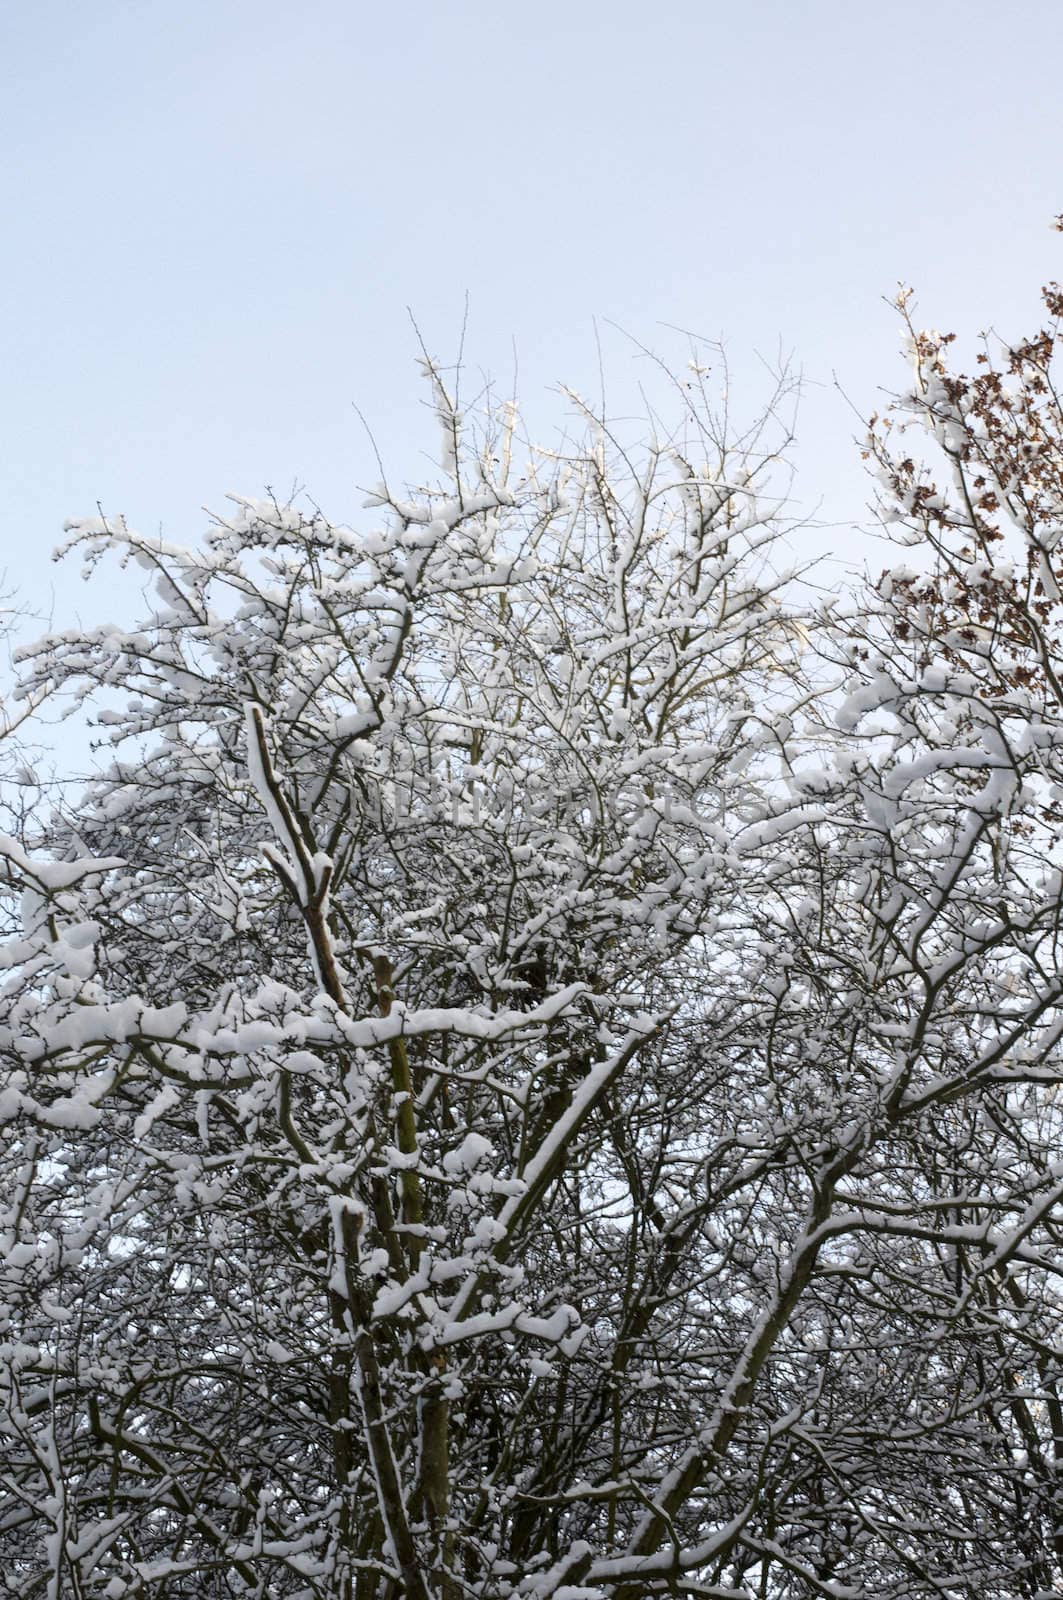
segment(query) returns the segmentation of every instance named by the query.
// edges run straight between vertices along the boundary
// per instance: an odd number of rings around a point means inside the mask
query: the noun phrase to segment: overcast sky
[[[102,507],[174,539],[194,539],[226,492],[305,484],[334,520],[358,521],[359,485],[377,477],[353,405],[367,414],[394,477],[413,476],[435,437],[419,391],[408,305],[441,360],[454,357],[469,296],[468,358],[508,384],[516,348],[520,390],[537,427],[565,414],[552,385],[596,388],[595,318],[604,330],[607,364],[622,394],[638,363],[610,324],[682,358],[668,324],[723,338],[749,403],[767,387],[759,359],[791,351],[806,375],[796,490],[804,510],[820,504],[835,554],[863,559],[856,524],[867,498],[853,436],[858,426],[832,380],[866,413],[880,389],[904,385],[896,321],[884,302],[901,278],[915,285],[923,322],[969,334],[989,323],[1014,336],[1034,324],[1039,284],[1063,272],[1063,239],[1049,225],[1063,205],[1063,130],[1059,84],[1063,13],[1059,0],[874,5],[852,0],[542,0],[536,4],[321,0],[35,0],[5,6],[0,36],[4,136],[3,191],[0,563],[24,600],[62,625],[129,610],[120,587],[84,588],[48,564],[64,518]]]

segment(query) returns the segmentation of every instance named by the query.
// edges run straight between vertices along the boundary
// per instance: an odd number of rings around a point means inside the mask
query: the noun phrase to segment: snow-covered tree
[[[682,384],[678,431],[637,447],[589,410],[581,444],[529,453],[511,407],[483,405],[464,418],[443,371],[426,368],[443,442],[437,487],[379,485],[359,533],[289,504],[241,501],[190,549],[96,518],[71,528],[89,567],[114,556],[146,569],[155,609],[139,626],[62,632],[26,653],[26,691],[86,695],[113,753],[76,805],[1,846],[12,918],[0,1014],[4,1261],[0,1283],[0,1583],[20,1597],[286,1597],[290,1600],[640,1600],[647,1596],[1024,1596],[1063,1592],[1059,1311],[1063,990],[1059,952],[1063,706],[1056,694],[1053,553],[1063,438],[1050,377],[1053,333],[1006,356],[1014,377],[951,378],[942,340],[913,333],[915,388],[868,446],[882,474],[884,515],[918,551],[865,592],[815,603],[787,571],[779,473],[786,385],[747,435],[727,435],[696,367]],[[916,421],[954,474],[943,493],[894,441]]]

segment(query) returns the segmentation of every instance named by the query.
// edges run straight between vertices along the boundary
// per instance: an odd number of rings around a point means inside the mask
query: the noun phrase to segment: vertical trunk
[[[416,1350],[412,1359],[426,1380],[420,1410],[420,1470],[414,1512],[424,1516],[429,1526],[433,1564],[440,1573],[440,1592],[445,1598],[454,1592],[453,1580],[447,1576],[453,1563],[453,1537],[447,1527],[450,1491],[449,1472],[449,1402],[446,1396],[446,1363],[440,1352],[430,1358]],[[397,1144],[403,1155],[415,1155],[418,1148],[416,1116],[409,1059],[404,1038],[389,1041],[393,1091],[396,1097]],[[420,1178],[415,1169],[401,1172],[402,1219],[409,1231],[403,1236],[411,1270],[416,1270],[423,1250],[424,1202]],[[389,959],[381,953],[372,961],[379,1009],[384,1017],[390,1014],[394,996],[394,975]]]

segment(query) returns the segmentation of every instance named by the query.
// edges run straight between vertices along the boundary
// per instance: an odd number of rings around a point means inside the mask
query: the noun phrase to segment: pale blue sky
[[[358,520],[358,484],[377,476],[351,404],[367,413],[397,479],[411,473],[435,436],[421,406],[407,304],[441,358],[453,356],[469,294],[468,356],[507,383],[516,342],[522,394],[535,420],[563,413],[549,386],[595,387],[595,316],[668,351],[667,323],[723,336],[752,397],[761,385],[755,353],[792,349],[809,382],[801,430],[799,496],[833,519],[859,518],[865,496],[850,415],[830,385],[832,371],[866,411],[878,387],[903,384],[895,320],[883,303],[900,277],[916,284],[925,321],[968,333],[990,322],[1013,334],[1033,323],[1038,284],[1063,272],[1063,241],[1049,226],[1063,206],[1063,131],[1059,87],[1063,8],[1058,1],[985,3],[735,0],[542,0],[535,5],[246,0],[38,0],[5,6],[0,36],[4,134],[0,439],[0,566],[33,606],[53,605],[56,624],[121,608],[120,589],[85,590],[47,565],[64,517],[103,507],[173,538],[193,538],[204,523],[198,507],[299,479],[335,519]],[[607,361],[621,388],[635,370],[630,352],[607,332]],[[860,542],[838,528],[834,548],[860,556]]]

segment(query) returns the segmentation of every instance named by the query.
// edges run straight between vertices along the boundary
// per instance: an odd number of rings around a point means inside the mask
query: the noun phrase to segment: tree
[[[141,628],[63,632],[27,652],[26,687],[87,694],[118,753],[76,806],[3,846],[12,916],[1,1017],[6,1221],[1,1560],[8,1592],[25,1596],[541,1597],[1002,1595],[1063,1593],[1057,1465],[1063,1434],[1058,1382],[1060,914],[1051,478],[1061,455],[1049,334],[1011,354],[1020,388],[949,377],[941,341],[915,338],[916,391],[900,403],[945,451],[959,487],[943,495],[877,424],[868,447],[885,480],[885,511],[925,556],[853,597],[813,605],[777,560],[786,380],[755,429],[730,439],[695,367],[675,436],[635,448],[588,410],[586,440],[515,467],[516,416],[488,403],[468,422],[438,367],[425,370],[442,434],[442,485],[373,494],[374,527],[359,535],[290,504],[242,501],[189,550],[97,518],[71,530],[90,567],[108,553],[146,568],[158,603]],[[1000,506],[1022,508],[1000,541]]]

